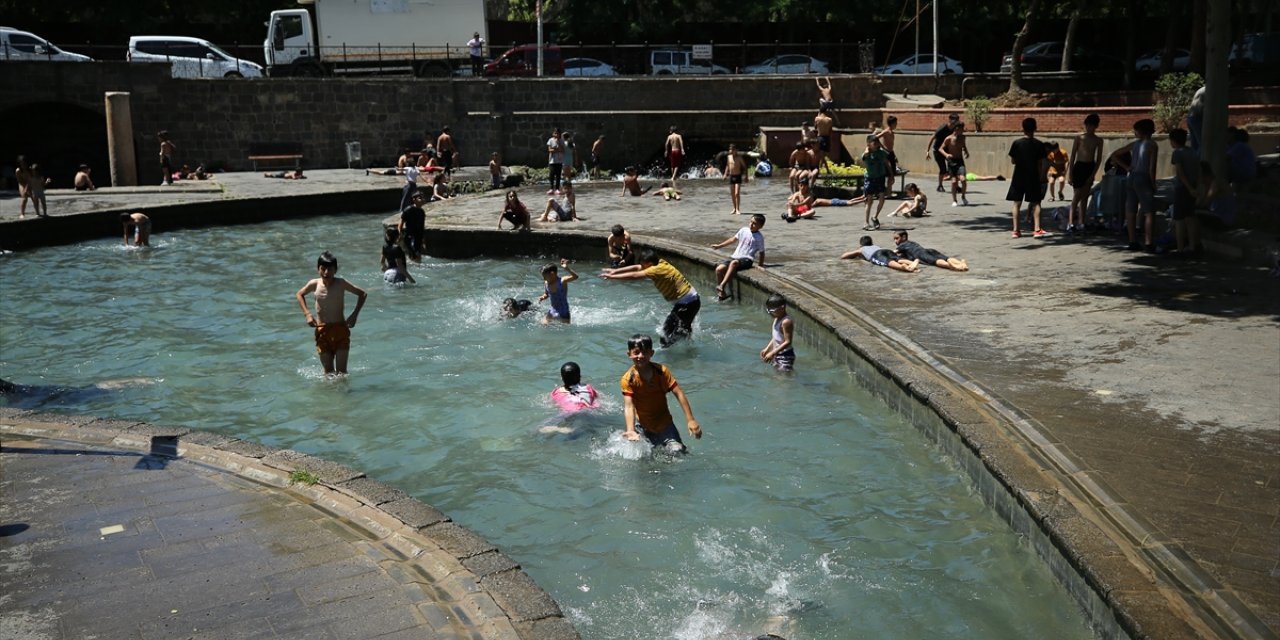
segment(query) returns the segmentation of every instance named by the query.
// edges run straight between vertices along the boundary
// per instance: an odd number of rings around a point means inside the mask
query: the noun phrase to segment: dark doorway
[[[12,176],[12,168],[18,155],[25,155],[28,163],[38,163],[44,176],[52,179],[52,188],[72,188],[75,174],[80,164],[87,164],[93,169],[92,178],[97,186],[110,186],[110,173],[105,118],[103,114],[70,104],[46,102],[20,105],[0,111],[0,122],[6,123],[6,134],[0,138],[0,165],[5,166],[5,176]]]

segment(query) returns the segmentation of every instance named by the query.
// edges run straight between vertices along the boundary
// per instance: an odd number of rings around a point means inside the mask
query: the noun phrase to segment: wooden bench
[[[254,171],[258,171],[259,163],[267,164],[285,163],[292,168],[301,168],[303,156],[301,145],[290,143],[262,143],[251,145],[247,159],[252,163]]]

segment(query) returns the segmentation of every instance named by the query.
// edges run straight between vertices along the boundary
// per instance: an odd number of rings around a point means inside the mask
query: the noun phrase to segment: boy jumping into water
[[[320,277],[311,280],[296,293],[296,298],[304,313],[308,326],[314,327],[318,356],[326,375],[346,375],[350,340],[350,328],[356,324],[359,313],[368,296],[364,290],[337,276],[338,262],[330,252],[326,251],[317,258],[317,271]],[[359,300],[351,316],[344,316],[344,300],[346,291],[356,295]],[[315,316],[308,310],[305,297],[308,293],[315,293]]]
[[[624,402],[625,429],[624,438],[633,441],[639,441],[641,432],[654,447],[661,447],[670,454],[685,453],[687,449],[681,439],[668,408],[666,393],[673,393],[685,414],[689,434],[699,440],[703,434],[693,414],[689,401],[668,368],[651,360],[654,352],[651,336],[636,333],[627,341],[627,353],[633,364],[621,378],[620,384]],[[642,430],[637,430],[637,423]]]
[[[700,296],[680,271],[664,260],[660,260],[652,250],[645,250],[639,255],[640,264],[603,270],[600,277],[607,279],[632,280],[650,278],[655,286],[667,301],[675,303],[664,322],[660,344],[665,348],[692,334],[694,320],[700,309]]]

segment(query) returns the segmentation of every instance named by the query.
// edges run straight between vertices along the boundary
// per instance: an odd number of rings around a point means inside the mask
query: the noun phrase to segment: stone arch
[[[52,188],[71,188],[79,163],[87,164],[93,168],[93,179],[97,186],[110,186],[110,175],[105,116],[103,112],[64,102],[31,102],[7,107],[0,111],[0,122],[4,123],[5,135],[0,137],[0,165],[5,168],[3,175],[9,180],[17,155],[26,155],[28,162],[39,163],[45,176],[53,180]]]

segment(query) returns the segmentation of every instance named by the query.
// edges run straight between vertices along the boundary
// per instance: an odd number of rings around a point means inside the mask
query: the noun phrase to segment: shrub
[[[990,118],[990,114],[993,108],[993,101],[984,96],[978,96],[974,98],[966,101],[965,108],[966,119],[971,123],[976,131],[981,132],[983,124]]]
[[[1186,73],[1167,73],[1157,79],[1155,86],[1157,101],[1153,108],[1153,118],[1162,133],[1180,126],[1189,111],[1192,98],[1197,90],[1205,84],[1201,76],[1193,72]]]

